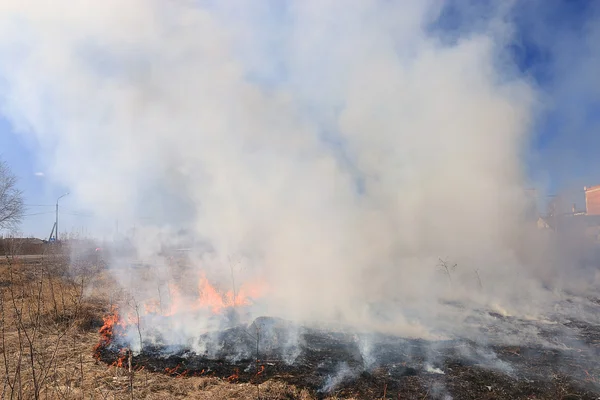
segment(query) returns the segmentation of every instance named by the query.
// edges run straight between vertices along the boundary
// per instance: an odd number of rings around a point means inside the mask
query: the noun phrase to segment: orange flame
[[[119,358],[110,365],[111,367],[114,366],[120,368],[124,367],[123,366],[123,364],[127,356],[127,350],[128,349],[124,348],[119,351]]]
[[[198,286],[200,295],[197,304],[198,308],[209,308],[213,313],[218,314],[222,312],[225,308],[245,305],[249,305],[251,304],[250,300],[246,297],[242,291],[235,294],[232,289],[223,294],[218,291],[215,287],[211,285],[205,276],[201,276]]]
[[[265,286],[258,284],[247,284],[243,285],[234,293],[233,289],[223,292],[219,290],[211,284],[204,274],[200,276],[198,283],[198,298],[191,302],[183,296],[176,284],[169,283],[170,303],[170,310],[163,315],[168,316],[184,311],[193,311],[208,310],[214,314],[221,314],[225,309],[234,307],[252,305],[252,299],[260,297],[265,290]],[[152,307],[146,306],[147,310]]]
[[[135,311],[120,313],[117,307],[112,307],[110,313],[103,318],[104,323],[99,332],[100,338],[94,349],[94,356],[97,360],[101,360],[101,352],[112,344],[116,337],[124,334],[127,326],[139,324],[142,317],[149,314],[158,314],[166,317],[185,312],[209,311],[214,314],[220,314],[229,308],[251,305],[254,299],[258,298],[264,294],[267,286],[262,282],[247,282],[242,284],[235,290],[221,291],[210,283],[205,274],[201,274],[197,285],[198,293],[196,300],[191,300],[182,294],[181,287],[172,282],[168,283],[169,291],[168,302],[164,308],[162,300],[150,299],[141,302],[139,309],[136,304]],[[180,377],[188,375],[189,371],[178,372],[180,365],[173,368],[166,368],[165,372],[170,375],[176,375]],[[119,358],[111,365],[119,367],[124,367],[125,355],[121,354]],[[231,382],[239,380],[239,371],[237,370],[227,379]],[[264,370],[263,365],[257,375],[261,374]],[[201,375],[207,371],[202,370]]]
[[[237,368],[235,368],[233,374],[226,379],[230,382],[234,382],[238,380],[239,378],[239,369]]]
[[[147,314],[158,314],[160,311],[160,304],[157,300],[153,299],[144,304],[144,313]]]
[[[177,378],[182,378],[187,376],[190,372],[189,370],[185,369],[181,372],[180,373],[176,372],[180,369],[181,365],[179,363],[176,367],[172,368],[165,368],[165,373],[168,375],[173,375]]]
[[[165,372],[169,375],[174,375],[180,367],[179,363],[176,367],[172,368],[165,368]]]
[[[108,346],[112,341],[115,333],[114,330],[116,323],[117,325],[121,324],[119,315],[118,311],[116,307],[112,307],[111,313],[103,317],[104,325],[99,329],[100,337],[99,342],[94,348],[94,357],[99,360],[100,356],[100,351]]]

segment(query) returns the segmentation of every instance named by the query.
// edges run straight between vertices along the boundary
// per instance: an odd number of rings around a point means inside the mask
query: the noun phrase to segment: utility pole
[[[59,238],[59,232],[58,234],[59,224],[58,226],[59,205],[58,203],[60,199],[68,195],[69,194],[68,192],[57,198],[56,205],[56,210],[55,229],[55,241],[58,242]]]

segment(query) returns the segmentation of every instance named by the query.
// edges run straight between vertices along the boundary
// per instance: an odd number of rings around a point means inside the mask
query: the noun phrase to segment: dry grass
[[[257,399],[260,392],[260,399],[313,399],[309,392],[278,381],[266,381],[259,386],[249,384],[233,384],[220,379],[196,377],[176,378],[161,374],[136,371],[130,374],[127,369],[108,366],[92,358],[93,348],[98,341],[98,330],[102,317],[121,296],[108,272],[92,268],[84,269],[85,273],[68,273],[64,258],[49,257],[31,262],[8,257],[0,266],[0,371],[3,375],[0,398],[13,399],[184,399]]]

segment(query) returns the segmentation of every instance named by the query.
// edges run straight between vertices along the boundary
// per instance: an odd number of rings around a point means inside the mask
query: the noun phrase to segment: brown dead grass
[[[176,378],[157,373],[150,373],[143,370],[134,372],[130,389],[130,373],[125,369],[107,365],[94,359],[92,349],[98,341],[98,329],[102,322],[102,316],[123,296],[107,272],[97,269],[85,276],[69,276],[63,259],[49,259],[31,261],[6,258],[0,268],[1,331],[0,354],[0,373],[3,377],[0,387],[0,398],[25,399],[35,398],[52,399],[221,399],[257,399],[260,392],[260,399],[295,399],[308,400],[314,398],[308,391],[277,381],[267,381],[258,386],[245,383],[230,383],[221,379],[205,377]]]

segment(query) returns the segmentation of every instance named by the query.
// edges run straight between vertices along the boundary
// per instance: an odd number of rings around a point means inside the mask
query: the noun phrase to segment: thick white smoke
[[[211,245],[215,252],[198,258],[189,277],[206,270],[223,284],[230,284],[229,255],[240,255],[243,267],[234,272],[238,286],[249,280],[265,282],[268,288],[259,312],[307,321],[337,321],[413,335],[463,328],[457,323],[468,311],[449,314],[440,301],[459,296],[464,303],[535,312],[549,293],[540,287],[537,267],[533,268],[522,254],[522,218],[525,205],[521,159],[537,97],[527,80],[516,77],[502,52],[511,31],[499,15],[482,28],[445,42],[428,29],[439,13],[439,2],[310,1],[273,5],[238,2],[221,5],[179,0],[166,2],[153,0],[53,2],[3,0],[0,5],[0,70],[3,112],[23,133],[35,136],[54,180],[69,187],[79,203],[112,223],[118,217],[121,227],[138,221],[137,243],[141,255],[151,260],[172,232],[185,228]],[[188,318],[164,329],[172,335],[196,335],[202,322]],[[438,265],[440,257],[458,266],[447,276]],[[172,273],[157,266],[156,281],[161,282]]]

